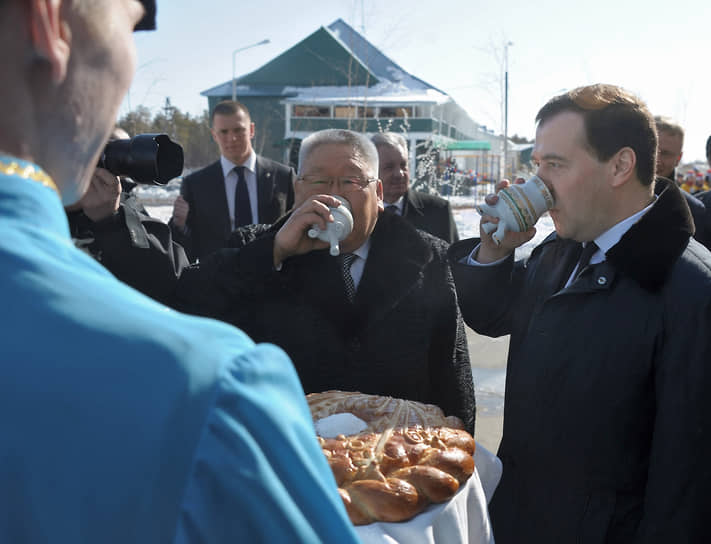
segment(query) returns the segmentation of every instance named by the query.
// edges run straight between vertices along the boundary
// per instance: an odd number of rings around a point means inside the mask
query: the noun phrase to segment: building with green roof
[[[320,28],[292,47],[253,72],[227,81],[200,93],[207,97],[210,112],[219,101],[232,98],[233,88],[237,99],[248,107],[256,127],[254,147],[258,153],[279,161],[296,165],[300,142],[312,132],[328,128],[345,128],[367,133],[390,130],[402,133],[408,139],[411,164],[428,148],[440,156],[453,146],[474,142],[479,148],[467,148],[474,163],[491,177],[498,178],[501,164],[503,138],[477,123],[445,92],[408,73],[342,20],[338,19],[327,27]]]

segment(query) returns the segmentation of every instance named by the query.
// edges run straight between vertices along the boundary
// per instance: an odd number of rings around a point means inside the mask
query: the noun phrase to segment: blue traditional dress
[[[318,445],[300,383],[288,357],[276,346],[254,343],[240,331],[226,324],[176,313],[127,287],[91,258],[73,247],[65,214],[51,179],[35,165],[0,155],[0,293],[3,307],[0,334],[0,543],[234,543],[357,542],[329,468]]]

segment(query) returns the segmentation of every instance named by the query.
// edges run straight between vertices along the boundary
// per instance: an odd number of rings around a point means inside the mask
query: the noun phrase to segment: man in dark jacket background
[[[126,178],[120,179],[107,170],[96,167],[89,188],[79,202],[65,208],[72,238],[76,246],[100,262],[119,279],[152,298],[165,303],[169,302],[181,270],[189,264],[184,249],[173,240],[170,227],[163,222],[149,215],[134,193],[136,183]],[[109,140],[126,139],[130,136],[119,127],[115,127]]]
[[[684,128],[670,118],[659,116],[654,117],[658,137],[657,158],[657,175],[676,182],[676,168],[681,161],[684,138]],[[694,238],[711,250],[711,209],[698,198],[699,194],[693,195],[685,191],[681,191],[692,214],[695,229]],[[659,194],[664,184],[656,184],[654,193]]]
[[[708,491],[711,487],[711,404],[707,401],[711,382],[711,253],[690,236],[694,230],[688,207],[675,184],[669,184],[654,197],[656,134],[653,118],[643,103],[622,89],[606,84],[575,89],[550,100],[540,111],[533,155],[540,176],[556,199],[550,213],[557,230],[535,249],[527,262],[514,262],[513,250],[533,237],[535,230],[508,234],[499,247],[487,233],[479,240],[463,240],[449,249],[464,319],[477,332],[491,336],[511,334],[507,371],[503,437],[498,454],[504,464],[503,476],[489,507],[497,543],[544,542],[705,542],[708,538]],[[481,222],[498,220],[484,215]]]
[[[185,176],[181,185],[180,195],[175,201],[173,215],[170,222],[175,240],[183,246],[191,260],[199,259],[212,252],[224,247],[232,232],[243,225],[272,223],[288,211],[293,204],[294,194],[293,190],[294,172],[292,168],[256,154],[252,146],[255,130],[255,126],[245,105],[239,102],[228,100],[216,104],[211,116],[211,133],[220,150],[220,159],[202,169]]]
[[[371,138],[379,153],[379,176],[383,185],[383,200],[386,211],[390,211],[402,216],[417,228],[421,229],[450,243],[459,240],[456,224],[453,217],[450,202],[438,196],[412,190],[410,186],[410,180],[407,142],[402,135],[392,132],[374,133]]]
[[[707,207],[707,209],[711,210],[711,191],[706,191],[701,193],[697,193],[696,197]],[[706,152],[707,162],[710,169],[711,169],[711,137],[710,135],[706,142]]]
[[[312,134],[301,143],[294,211],[259,236],[246,237],[247,244],[240,249],[225,249],[184,270],[178,287],[183,309],[215,317],[243,327],[254,339],[277,344],[291,356],[306,393],[331,389],[352,390],[436,404],[448,415],[460,416],[470,433],[474,431],[474,391],[466,339],[444,241],[418,230],[397,214],[383,213],[382,184],[378,178],[378,154],[367,136],[346,130],[327,130]],[[332,257],[327,243],[306,235],[313,225],[323,228],[334,219],[329,208],[340,205],[334,194],[349,201],[354,223],[352,232],[340,243],[341,256]],[[342,267],[353,258],[347,273]],[[348,283],[354,292],[349,300]]]

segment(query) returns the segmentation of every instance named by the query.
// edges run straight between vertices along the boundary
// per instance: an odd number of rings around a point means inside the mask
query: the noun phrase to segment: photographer
[[[127,178],[119,178],[104,168],[96,167],[88,191],[77,204],[65,208],[69,221],[71,234],[76,246],[89,254],[101,263],[119,279],[147,295],[163,303],[168,303],[170,294],[182,269],[189,264],[182,246],[173,241],[171,230],[164,222],[150,216],[133,192],[137,184]],[[128,139],[130,135],[117,126],[112,133],[110,141]]]

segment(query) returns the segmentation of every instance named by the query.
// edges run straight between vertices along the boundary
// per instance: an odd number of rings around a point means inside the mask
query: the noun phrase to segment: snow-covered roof
[[[290,103],[309,103],[327,105],[334,103],[357,103],[367,101],[369,105],[410,104],[441,104],[451,101],[450,97],[442,91],[407,72],[341,19],[337,19],[327,27],[322,27],[304,40],[255,71],[236,79],[236,94],[241,97],[252,96],[266,96],[279,97]],[[347,84],[294,84],[295,79],[309,80],[309,76],[304,76],[304,70],[314,71],[313,80],[329,81],[329,75],[323,75],[323,71],[333,71],[330,80],[344,82],[344,56],[353,59],[348,65]],[[228,96],[232,94],[232,79],[200,93],[204,96]],[[300,62],[306,67],[296,75],[293,71]]]
[[[448,96],[432,89],[416,90],[393,86],[387,82],[383,82],[371,87],[360,86],[354,87],[285,87],[286,94],[285,103],[310,103],[326,105],[334,103],[357,103],[367,101],[368,105],[373,106],[408,103],[409,104],[441,104],[451,100]]]

